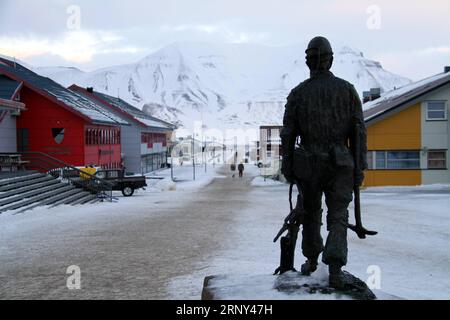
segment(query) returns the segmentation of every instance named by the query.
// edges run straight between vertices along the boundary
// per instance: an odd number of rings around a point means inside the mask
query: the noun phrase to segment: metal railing
[[[22,169],[33,170],[43,173],[49,174],[62,181],[67,182],[75,186],[83,189],[97,195],[99,198],[111,201],[113,200],[112,193],[113,184],[106,180],[91,174],[62,161],[45,153],[39,152],[10,152],[8,153],[0,153],[1,162],[0,165],[4,167],[7,166],[12,170],[14,167],[17,171]]]

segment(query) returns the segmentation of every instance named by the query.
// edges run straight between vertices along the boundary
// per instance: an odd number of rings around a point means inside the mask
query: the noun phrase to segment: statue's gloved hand
[[[362,170],[355,170],[354,175],[354,184],[357,186],[361,186],[364,180],[364,171]]]

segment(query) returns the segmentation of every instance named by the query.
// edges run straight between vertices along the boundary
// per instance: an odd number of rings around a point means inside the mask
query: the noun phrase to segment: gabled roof
[[[445,73],[441,73],[424,79],[387,92],[383,94],[377,99],[363,104],[364,116],[366,123],[369,123],[386,114],[399,108],[409,106],[420,101],[420,97],[449,83],[450,83],[450,72]]]
[[[67,89],[50,79],[39,75],[17,63],[11,61],[4,58],[0,57],[0,74],[16,82],[23,82],[23,85],[35,91],[91,123],[106,124],[111,124],[115,125],[122,124],[129,124],[121,118],[106,110],[94,102],[89,100],[77,93]]]
[[[131,120],[140,125],[146,127],[153,129],[166,130],[171,130],[176,129],[174,125],[149,115],[144,112],[121,99],[105,94],[94,91],[92,92],[87,91],[87,89],[80,87],[76,85],[73,85],[68,88],[75,91],[81,94],[88,98],[94,99],[101,102],[108,107],[116,111],[120,114],[124,116],[127,120]]]

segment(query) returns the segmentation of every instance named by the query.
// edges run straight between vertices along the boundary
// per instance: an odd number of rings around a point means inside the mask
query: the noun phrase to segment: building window
[[[444,101],[428,101],[427,104],[426,113],[427,111],[426,119],[429,120],[446,120],[447,118],[446,102]]]
[[[368,163],[369,169],[420,169],[420,151],[405,151],[368,151]],[[375,161],[373,161],[373,156],[375,153]]]
[[[373,160],[373,153],[372,151],[368,151],[367,154],[367,159],[368,169],[374,169]]]
[[[446,169],[446,151],[444,150],[429,150],[428,153],[427,165],[428,169]]]
[[[93,131],[92,129],[88,129],[88,144],[91,145],[94,143],[93,139],[94,139],[93,135]]]
[[[387,151],[387,169],[420,169],[420,155],[419,151]]]
[[[376,151],[375,154],[376,161],[375,166],[376,169],[386,169],[386,152],[384,151]]]

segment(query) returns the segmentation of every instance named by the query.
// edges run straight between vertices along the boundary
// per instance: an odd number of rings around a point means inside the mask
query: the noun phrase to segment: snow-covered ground
[[[284,183],[279,181],[268,178],[264,179],[266,178],[259,176],[253,179],[251,183],[252,186],[261,187],[271,186],[284,185]]]
[[[215,169],[220,168],[220,165],[207,165],[206,170],[204,165],[200,164],[196,165],[195,170],[191,164],[174,167],[171,173],[171,169],[166,169],[147,174],[147,183],[150,188],[150,191],[184,190],[197,189],[201,188],[208,184],[215,178],[223,178],[223,175],[217,174]],[[172,182],[172,175],[173,173],[173,179],[176,183]],[[163,178],[161,180],[157,178]]]
[[[380,291],[406,299],[450,299],[450,293],[450,214],[450,185],[435,185],[437,186],[369,188],[362,193],[363,221],[366,227],[379,231],[378,235],[361,240],[349,230],[349,260],[346,269],[365,281],[378,270],[380,271]],[[190,294],[192,287],[199,288],[193,292],[198,292],[202,278],[207,275],[227,275],[232,279],[241,279],[246,276],[270,280],[270,274],[279,264],[279,243],[273,244],[272,239],[280,227],[283,219],[288,214],[287,186],[269,182],[266,187],[254,188],[249,195],[249,204],[236,218],[229,239],[224,239],[226,247],[223,251],[214,253],[208,260],[200,263],[201,269],[196,270],[191,274],[175,278],[171,285],[174,298],[199,298]],[[281,294],[260,290],[253,296],[249,293],[238,296],[251,299],[284,298]],[[296,258],[297,268],[304,261],[301,252],[298,248]],[[322,264],[318,271],[319,276],[327,271]],[[325,224],[322,233],[326,235]],[[270,283],[260,286],[267,288]],[[256,185],[261,185],[259,177]],[[234,298],[225,294],[224,298]]]
[[[207,174],[201,166],[196,167],[196,182],[192,181],[192,166],[175,167],[174,176],[178,182],[173,184],[170,179],[170,170],[159,171],[156,175],[165,179],[148,179],[149,187],[127,199],[117,192],[118,203],[101,203],[89,206],[62,206],[54,208],[39,208],[18,215],[8,212],[0,215],[0,298],[80,298],[84,299],[105,298],[199,299],[204,277],[210,275],[227,275],[232,279],[249,277],[247,283],[254,279],[276,279],[271,274],[279,264],[279,244],[271,242],[288,212],[288,185],[253,177],[259,175],[259,169],[252,165],[245,165],[244,179],[232,178],[228,167],[207,168]],[[365,281],[371,275],[367,272],[379,269],[381,290],[389,294],[408,299],[450,299],[450,214],[450,185],[372,188],[362,192],[363,221],[367,228],[377,230],[379,234],[362,241],[349,231],[349,261],[346,269]],[[71,264],[79,265],[82,271],[82,291],[69,291],[66,286],[66,268]],[[297,250],[296,267],[302,263],[301,251]],[[317,277],[326,275],[325,266],[321,265]],[[249,294],[245,297],[255,299],[268,297]],[[284,298],[273,293],[270,298]]]
[[[117,191],[118,202],[112,203],[106,202],[92,205],[60,206],[53,208],[41,207],[17,215],[10,211],[0,215],[0,299],[168,299],[167,284],[171,278],[192,270],[193,266],[203,255],[216,249],[227,233],[233,212],[227,207],[228,203],[235,204],[238,197],[244,197],[245,191],[236,190],[236,186],[226,182],[224,176],[230,173],[226,170],[215,173],[222,168],[209,166],[206,174],[201,167],[197,167],[195,182],[188,179],[192,167],[175,168],[175,177],[186,177],[175,184],[175,188],[161,188],[161,184],[171,184],[166,180],[149,179],[149,186],[146,191],[139,190],[133,197],[125,198]],[[68,290],[66,270],[71,264],[81,268],[81,290]],[[157,172],[161,176],[167,176],[171,171]],[[230,203],[224,194],[236,200]],[[211,229],[216,236],[211,238]],[[215,183],[209,184],[214,179]]]

